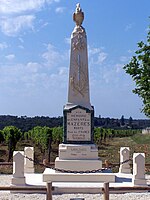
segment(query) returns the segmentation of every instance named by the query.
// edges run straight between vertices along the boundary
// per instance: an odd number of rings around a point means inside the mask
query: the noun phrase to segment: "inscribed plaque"
[[[67,140],[70,141],[90,141],[91,139],[91,113],[87,113],[86,110],[80,109],[82,108],[78,108],[73,110],[69,113],[67,113]]]

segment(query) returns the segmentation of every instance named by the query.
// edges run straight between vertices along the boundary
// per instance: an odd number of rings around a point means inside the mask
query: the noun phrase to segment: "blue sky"
[[[72,15],[78,2],[80,3],[85,15],[83,25],[86,30],[88,41],[90,87],[91,104],[95,107],[95,116],[119,118],[123,115],[127,118],[131,116],[134,118],[147,118],[139,111],[142,107],[142,102],[138,96],[132,93],[135,86],[130,76],[126,74],[122,67],[127,64],[137,48],[137,42],[146,40],[148,25],[149,27],[150,5],[150,0],[113,0],[79,0],[81,1],[71,0],[0,0],[0,115],[37,116],[62,116],[63,107],[67,102],[68,82],[70,43],[70,35],[75,25],[72,19]]]

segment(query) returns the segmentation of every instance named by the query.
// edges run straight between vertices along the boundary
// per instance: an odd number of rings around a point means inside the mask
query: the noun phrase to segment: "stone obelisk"
[[[75,27],[72,33],[71,38],[71,45],[70,62],[69,81],[68,98],[68,102],[64,108],[64,143],[77,143],[81,144],[82,143],[86,144],[89,143],[93,143],[93,126],[94,108],[91,106],[90,101],[89,84],[88,65],[87,42],[87,38],[85,30],[82,26],[82,23],[84,19],[84,14],[81,9],[79,4],[77,4],[75,12],[73,15],[73,19],[75,23]]]
[[[77,4],[76,10],[74,14],[73,15],[73,21],[74,19],[76,25],[72,33],[71,38],[71,49],[70,64],[69,83],[68,100],[68,104],[70,104],[70,106],[79,105],[89,109],[92,110],[90,102],[89,85],[88,65],[87,45],[87,38],[85,30],[82,26],[82,23],[84,19],[84,12],[83,14],[81,7],[80,9],[80,4]]]

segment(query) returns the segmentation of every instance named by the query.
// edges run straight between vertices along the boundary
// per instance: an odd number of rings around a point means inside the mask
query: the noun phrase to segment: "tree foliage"
[[[18,142],[22,135],[21,131],[16,127],[14,126],[8,126],[4,128],[3,131],[3,136],[5,141],[8,146],[9,154],[8,160],[9,162],[12,157],[13,153],[14,150],[15,152],[17,142]]]
[[[119,137],[119,138],[132,136],[142,131],[138,130],[134,130],[128,129],[124,130],[120,129],[121,130],[117,129],[112,129],[102,128],[98,127],[100,128],[95,128],[94,131],[94,143],[99,144],[103,143],[101,142],[106,142],[108,138],[109,139],[113,139],[115,137]]]
[[[28,140],[30,139],[30,130],[37,126],[43,127],[45,126],[51,128],[59,127],[57,128],[62,129],[63,128],[59,128],[63,126],[63,118],[61,117],[54,118],[46,117],[27,117],[23,116],[21,117],[5,115],[0,115],[0,130],[2,130],[7,126],[14,126],[21,130],[24,134],[24,138]],[[121,122],[120,119],[112,118],[94,117],[94,125],[95,127],[99,127],[117,129],[121,128],[124,129],[128,128],[128,127],[131,121],[129,119],[125,118],[124,119],[125,126],[121,126]],[[150,126],[150,119],[132,119],[132,128],[135,129],[143,129]],[[62,130],[61,129],[61,134],[62,134]]]
[[[4,137],[3,132],[4,131],[0,130],[0,143],[4,141]]]
[[[130,75],[131,75],[136,84],[136,87],[133,91],[134,93],[139,95],[143,102],[143,107],[142,112],[145,113],[146,116],[150,117],[150,26],[149,29],[147,37],[147,42],[145,43],[142,41],[138,43],[138,49],[135,53],[136,55],[132,57],[130,62],[128,64],[124,66],[125,71]]]
[[[57,127],[51,128],[44,126],[45,127],[37,126],[31,130],[27,132],[24,133],[24,139],[31,140],[39,147],[44,156],[47,155],[47,151],[48,153],[48,162],[50,162],[50,156],[52,149],[52,142],[58,144],[62,142],[63,130],[63,128],[61,127]]]

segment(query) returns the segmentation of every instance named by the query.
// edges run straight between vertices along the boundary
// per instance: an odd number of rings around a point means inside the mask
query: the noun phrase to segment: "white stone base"
[[[120,165],[119,172],[120,173],[130,174],[131,172],[131,168],[129,167],[130,168],[125,168],[121,166]]]
[[[55,160],[55,167],[59,169],[70,170],[75,171],[73,170],[78,171],[93,170],[103,169],[102,168],[102,161],[100,160],[61,160],[58,156]]]
[[[46,168],[43,174],[43,182],[74,182],[115,182],[115,178],[116,176],[112,173],[93,173],[85,174],[87,173],[81,174],[65,173],[61,173],[55,172],[55,170],[48,168]]]
[[[34,173],[34,168],[32,167],[30,168],[25,166],[24,169],[24,173]]]
[[[98,157],[98,150],[95,145],[96,144],[60,144],[59,147],[59,157],[56,158],[55,163],[55,167],[59,169],[69,170],[76,171],[96,170],[102,168],[102,162]]]
[[[63,160],[78,160],[82,159],[82,160],[86,159],[87,160],[94,159],[98,159],[98,150],[95,144],[60,144],[59,147],[59,158]]]
[[[146,179],[136,179],[132,178],[132,182],[133,186],[147,186],[147,182]]]
[[[25,177],[20,177],[22,178],[16,177],[12,177],[11,182],[12,185],[26,185]]]

